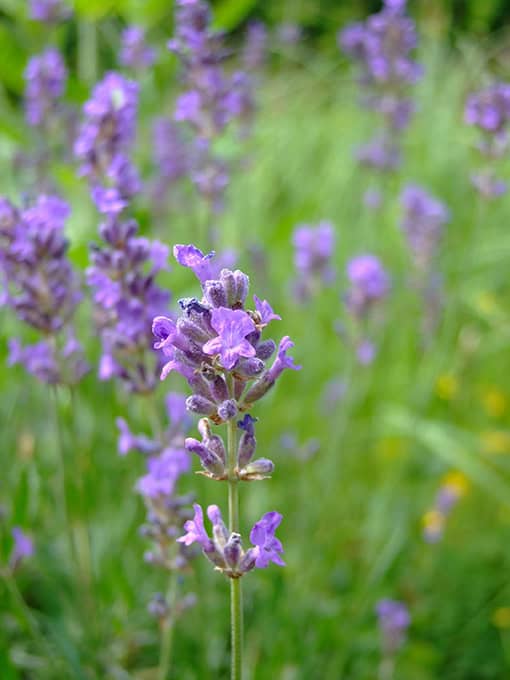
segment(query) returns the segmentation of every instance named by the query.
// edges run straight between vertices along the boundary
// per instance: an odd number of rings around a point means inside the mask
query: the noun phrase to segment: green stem
[[[78,50],[78,71],[80,79],[88,84],[95,83],[97,72],[97,37],[96,26],[93,21],[82,19],[78,25],[78,33],[79,37]]]
[[[243,623],[242,591],[240,578],[231,578],[230,583],[231,609],[231,680],[241,680],[242,676]],[[236,421],[233,419],[227,422],[227,451],[228,487],[229,531],[239,533],[239,500],[238,479],[236,475],[237,440]]]
[[[158,674],[158,680],[167,680],[171,663],[172,647],[175,624],[175,614],[178,591],[178,573],[173,569],[170,574],[166,599],[169,610],[168,615],[163,622],[161,626],[161,643],[160,660]]]

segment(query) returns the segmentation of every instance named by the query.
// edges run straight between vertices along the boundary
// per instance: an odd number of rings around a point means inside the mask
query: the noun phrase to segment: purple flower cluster
[[[67,79],[67,70],[61,55],[55,48],[48,48],[40,55],[32,57],[28,63],[24,76],[26,81],[25,100],[25,114],[27,122],[31,126],[47,130],[49,126],[57,120],[59,110],[60,100],[64,93]]]
[[[318,291],[321,285],[329,285],[334,281],[335,272],[331,265],[331,261],[334,249],[335,241],[334,227],[330,222],[322,221],[315,225],[299,225],[294,231],[292,240],[294,248],[294,263],[298,274],[295,286],[295,291],[298,299],[305,301]]]
[[[221,135],[232,121],[236,120],[244,127],[250,123],[254,109],[251,80],[245,72],[237,71],[228,75],[223,65],[227,53],[223,45],[223,37],[221,33],[212,29],[212,19],[209,5],[203,0],[177,0],[175,37],[167,43],[169,50],[178,56],[182,65],[182,77],[186,90],[177,99],[174,117],[177,122],[185,122],[193,133],[194,161],[191,173],[192,181],[214,210],[221,209],[224,193],[229,180],[225,162],[213,150],[213,141]]]
[[[99,375],[104,381],[116,377],[122,380],[130,391],[144,393],[152,391],[156,383],[157,371],[157,358],[151,347],[152,343],[151,326],[153,317],[166,311],[169,303],[169,295],[158,287],[155,279],[158,272],[168,268],[168,248],[158,241],[151,241],[137,235],[138,227],[133,220],[122,221],[110,216],[100,227],[100,235],[105,244],[91,246],[91,265],[87,271],[87,282],[92,289],[95,306],[96,322],[101,334],[102,352]]]
[[[443,232],[444,225],[450,221],[450,215],[446,205],[434,197],[421,187],[416,185],[407,185],[399,198],[404,212],[401,226],[406,236],[413,259],[418,269],[425,271],[429,270]]]
[[[423,68],[412,59],[412,53],[417,45],[417,35],[415,25],[412,19],[405,15],[405,1],[385,0],[383,9],[378,13],[368,17],[366,21],[352,24],[338,34],[338,46],[356,63],[360,70],[360,85],[362,89],[362,105],[378,114],[382,119],[382,128],[367,145],[361,147],[356,154],[359,162],[376,171],[393,171],[401,164],[401,156],[399,136],[408,125],[416,108],[408,90],[421,78]]]
[[[390,278],[378,258],[371,254],[364,254],[351,259],[347,266],[347,275],[350,283],[350,287],[345,296],[346,307],[356,327],[354,342],[358,359],[361,364],[370,364],[375,357],[376,349],[373,343],[367,336],[368,327],[378,306],[387,296],[390,290]]]
[[[34,546],[33,541],[30,536],[25,533],[20,527],[13,527],[12,531],[13,545],[9,559],[9,569],[13,572],[27,559],[33,556],[34,552]]]
[[[119,60],[123,66],[135,69],[146,69],[154,64],[156,57],[156,51],[145,43],[145,31],[140,26],[129,26],[122,32],[122,43]]]
[[[223,520],[221,512],[217,505],[210,505],[207,509],[207,515],[212,525],[212,540],[209,536],[204,526],[203,510],[199,504],[193,504],[195,513],[193,519],[186,522],[184,526],[186,534],[176,540],[187,545],[197,542],[201,547],[205,555],[217,569],[222,571],[225,575],[231,578],[238,578],[254,568],[265,568],[272,562],[280,566],[286,566],[281,557],[283,550],[281,543],[275,536],[275,532],[282,519],[282,515],[274,511],[266,513],[252,528],[250,534],[250,540],[253,546],[244,552],[240,534],[235,532],[229,532]]]
[[[89,179],[93,199],[99,211],[109,215],[117,215],[127,206],[129,201],[140,189],[140,180],[136,169],[132,164],[129,157],[135,138],[138,101],[138,87],[136,83],[128,80],[118,73],[110,72],[95,86],[91,99],[84,104],[84,119],[74,145],[74,153],[80,164],[80,173]]]
[[[153,191],[153,195],[158,204],[162,204],[168,200],[168,194],[172,187],[181,179],[189,174],[192,164],[191,151],[181,129],[176,123],[169,119],[162,117],[155,120],[153,126],[153,158],[157,171]]]
[[[30,0],[30,18],[36,21],[51,24],[67,19],[71,16],[71,8],[64,3],[63,0]]]
[[[273,472],[273,462],[265,458],[253,459],[256,450],[255,421],[247,412],[236,424],[242,435],[237,439],[235,424],[240,413],[248,411],[254,402],[262,398],[275,383],[285,369],[299,370],[287,353],[294,345],[287,335],[281,340],[277,349],[274,340],[261,338],[263,331],[270,322],[280,318],[266,301],[254,296],[254,309],[245,309],[249,286],[249,278],[239,270],[222,269],[218,276],[213,253],[205,255],[193,245],[176,245],[173,253],[180,264],[193,270],[201,285],[203,298],[180,299],[182,314],[176,321],[167,317],[155,317],[152,329],[156,338],[155,348],[161,350],[169,360],[162,370],[162,379],[174,370],[185,376],[194,393],[186,399],[187,410],[207,417],[200,419],[198,427],[202,439],[186,438],[185,448],[199,457],[204,475],[215,480],[225,480],[231,485],[242,481],[262,480]],[[217,506],[209,507],[208,514],[213,524],[214,541],[210,540],[204,529],[202,511],[197,504],[194,519],[185,526],[187,533],[180,541],[188,544],[198,540],[210,560],[229,577],[236,578],[255,566],[266,566],[270,560],[280,564],[281,545],[273,535],[281,520],[279,513],[267,513],[252,531],[251,540],[255,547],[244,553],[236,526],[230,534],[225,529]],[[227,422],[230,434],[228,450],[220,435],[213,433],[212,423],[219,425]],[[271,365],[266,365],[276,350],[277,354]]]
[[[482,135],[477,148],[485,162],[485,166],[472,175],[472,183],[481,195],[486,199],[496,198],[507,191],[507,183],[496,175],[496,162],[507,152],[509,144],[508,128],[510,120],[510,85],[503,83],[496,83],[478,92],[468,96],[465,108],[465,120],[467,124],[477,127]]]
[[[378,602],[376,608],[382,640],[382,646],[384,655],[388,657],[393,656],[402,646],[405,642],[407,630],[411,621],[409,611],[405,604],[397,600],[383,599]]]
[[[146,461],[146,473],[137,481],[136,490],[143,496],[147,510],[147,519],[141,530],[142,535],[151,540],[151,549],[145,555],[145,561],[169,571],[183,572],[193,554],[184,548],[180,549],[175,542],[184,521],[190,517],[189,506],[192,500],[190,496],[179,496],[176,492],[176,486],[181,476],[190,470],[190,457],[184,447],[184,437],[191,424],[191,419],[186,411],[184,395],[169,392],[166,399],[166,407],[169,423],[169,427],[157,437],[133,434],[125,420],[120,417],[117,421],[120,435],[118,445],[119,454],[124,455],[133,450],[142,454]],[[186,603],[169,602],[165,596],[159,594],[150,602],[149,609],[162,620],[170,613],[186,608]],[[189,601],[189,594],[184,600]]]
[[[83,359],[81,347],[74,337],[72,319],[76,308],[82,297],[79,278],[67,258],[68,243],[63,232],[65,223],[70,213],[69,205],[55,196],[40,195],[34,203],[20,211],[5,198],[0,198],[0,270],[3,287],[2,301],[12,309],[21,320],[45,336],[40,342],[23,348],[16,338],[10,341],[10,364],[23,363],[28,371],[47,383],[75,382],[82,377],[87,368]]]

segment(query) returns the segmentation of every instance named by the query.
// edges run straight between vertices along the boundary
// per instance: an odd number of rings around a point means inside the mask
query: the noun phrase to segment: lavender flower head
[[[63,0],[30,0],[30,18],[36,21],[51,24],[67,19],[71,16],[71,8],[64,3]]]
[[[408,609],[404,603],[395,600],[383,599],[378,602],[376,608],[382,640],[383,651],[385,656],[392,656],[401,648],[405,641],[407,630],[411,621]]]
[[[320,285],[329,285],[334,281],[335,273],[331,265],[331,259],[333,254],[335,239],[334,228],[330,222],[323,221],[315,225],[300,225],[293,232],[294,260],[295,266],[298,273],[298,279],[295,287],[299,298],[306,301]]]
[[[263,66],[266,56],[268,37],[267,27],[261,22],[253,22],[248,25],[243,52],[243,62],[247,71],[255,71]]]
[[[168,248],[157,241],[151,241],[137,235],[138,225],[132,220],[124,221],[111,217],[101,225],[100,232],[104,245],[91,245],[91,265],[87,270],[87,281],[93,292],[96,320],[102,342],[102,356],[100,364],[99,377],[104,380],[119,377],[130,391],[144,393],[154,389],[156,376],[159,371],[157,355],[152,351],[151,332],[152,317],[168,310],[169,294],[157,287],[156,276],[160,271],[168,268]]]
[[[465,108],[465,122],[469,125],[477,127],[481,135],[481,139],[477,146],[477,150],[485,161],[485,166],[473,173],[471,180],[473,185],[482,196],[487,199],[496,198],[507,192],[507,184],[496,175],[496,164],[507,152],[509,143],[508,126],[510,119],[510,85],[505,83],[496,83],[484,89],[468,96]]]
[[[119,57],[120,63],[124,66],[136,69],[146,69],[154,64],[156,57],[156,51],[145,43],[145,32],[140,26],[129,26],[122,32],[122,45]]]
[[[15,571],[21,564],[25,560],[33,556],[34,552],[34,545],[32,540],[20,527],[14,527],[12,530],[12,535],[14,542],[9,560],[9,566],[12,571]]]
[[[348,263],[347,270],[347,275],[351,285],[346,297],[346,304],[350,312],[357,317],[362,317],[367,314],[370,308],[388,295],[390,288],[390,280],[380,261],[376,256],[370,254],[366,254],[355,257]]]
[[[125,208],[128,202],[140,189],[140,181],[136,170],[129,159],[135,136],[138,101],[138,87],[136,83],[128,80],[118,73],[110,72],[94,88],[91,99],[83,106],[84,119],[74,145],[74,155],[80,163],[80,174],[88,178],[91,186],[93,198],[100,212],[108,214],[118,214]]]
[[[25,100],[25,114],[28,124],[33,127],[48,128],[52,121],[54,121],[59,109],[59,101],[64,93],[68,74],[61,54],[54,48],[48,48],[41,55],[32,57],[28,63],[24,76],[26,81]]]
[[[48,383],[73,382],[79,380],[87,369],[83,360],[81,347],[74,337],[72,318],[81,297],[80,282],[67,257],[68,243],[63,232],[65,223],[70,213],[69,205],[57,197],[41,195],[33,204],[22,210],[17,209],[5,199],[1,199],[0,240],[0,273],[3,280],[4,294],[3,302],[15,312],[18,318],[44,335],[44,339],[38,343],[23,348],[17,339],[11,340],[9,363],[23,363],[28,371]]]
[[[153,158],[156,169],[156,177],[153,194],[156,201],[161,204],[167,200],[169,191],[178,181],[187,176],[191,168],[192,160],[192,152],[179,126],[170,119],[162,117],[155,120],[153,126]]]
[[[359,162],[376,170],[390,171],[397,168],[401,161],[399,135],[409,124],[415,109],[414,103],[409,93],[410,88],[421,78],[424,69],[412,59],[412,54],[417,45],[417,35],[414,21],[405,15],[405,2],[401,0],[387,0],[380,12],[371,16],[364,22],[357,22],[349,25],[337,35],[339,47],[354,61],[360,71],[359,81],[362,92],[361,105],[377,113],[382,118],[382,128],[369,143],[359,149],[356,154]]]
[[[403,219],[401,225],[406,236],[411,253],[418,269],[428,270],[441,238],[444,225],[450,220],[450,215],[446,206],[419,186],[409,184],[403,191],[400,197],[400,201],[404,211]]]

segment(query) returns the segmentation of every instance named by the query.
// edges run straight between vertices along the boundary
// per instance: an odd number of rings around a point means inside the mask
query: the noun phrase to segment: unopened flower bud
[[[238,463],[239,468],[243,468],[249,463],[253,456],[256,449],[256,438],[251,434],[247,432],[243,432],[241,436],[239,441],[237,457]]]
[[[268,339],[261,342],[257,345],[256,350],[256,356],[260,359],[264,361],[268,360],[273,354],[276,349],[276,343],[272,339]]]
[[[243,476],[254,476],[254,477],[270,475],[274,470],[274,464],[271,460],[264,458],[260,458],[248,464],[242,471]]]
[[[218,308],[227,306],[227,298],[224,286],[221,281],[215,280],[206,281],[203,289],[205,298],[212,307]]]
[[[213,526],[213,535],[216,546],[219,552],[221,552],[229,539],[229,533],[222,517],[220,509],[217,505],[210,505],[207,510],[207,514]]]
[[[223,549],[223,553],[227,564],[232,570],[237,570],[238,565],[241,558],[242,552],[241,538],[240,534],[236,533],[232,533]]]
[[[238,571],[243,574],[248,572],[252,570],[255,566],[256,561],[258,554],[258,548],[250,548],[243,556],[240,561],[238,567]]]
[[[202,415],[211,416],[216,413],[216,405],[211,401],[205,397],[198,394],[194,394],[186,399],[186,408],[190,411]]]
[[[149,613],[156,618],[163,619],[167,617],[169,613],[169,607],[165,597],[162,593],[156,593],[149,602],[147,606]]]
[[[233,274],[235,282],[235,303],[239,303],[244,304],[248,293],[249,287],[249,277],[238,269]]]
[[[227,302],[227,306],[231,307],[234,305],[237,291],[236,283],[233,272],[227,269],[223,269],[220,273],[220,280],[224,288],[225,293]]]
[[[223,377],[219,375],[216,375],[211,382],[210,386],[210,390],[213,397],[218,403],[225,401],[229,398],[228,389],[225,381]]]
[[[248,378],[251,378],[260,375],[263,371],[265,367],[264,362],[260,359],[255,357],[253,358],[246,359],[239,361],[235,369],[236,373],[237,373]]]
[[[197,345],[201,346],[210,339],[206,331],[197,324],[185,317],[182,317],[178,319],[176,326],[179,332],[196,343]]]
[[[186,438],[184,443],[187,450],[197,455],[200,459],[201,465],[206,471],[216,475],[223,475],[225,471],[224,464],[213,451],[197,440],[193,438]]]
[[[225,421],[230,420],[236,417],[238,410],[237,404],[235,400],[225,400],[218,408],[218,414],[221,419]]]

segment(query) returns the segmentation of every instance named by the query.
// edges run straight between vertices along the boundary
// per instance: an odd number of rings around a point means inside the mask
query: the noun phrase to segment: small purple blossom
[[[382,644],[385,655],[394,655],[405,642],[406,633],[411,621],[409,611],[405,604],[396,600],[386,599],[382,599],[377,604],[376,608],[382,639]]]
[[[30,18],[36,21],[51,24],[67,19],[71,16],[71,8],[62,0],[30,0]]]
[[[184,528],[187,533],[176,540],[188,546],[197,541],[201,546],[205,550],[211,547],[212,542],[207,533],[204,526],[203,510],[202,510],[201,506],[195,503],[193,506],[195,515],[192,520],[189,520],[185,523]]]
[[[190,468],[190,457],[184,449],[178,448],[167,448],[162,451],[160,455],[149,458],[147,465],[147,474],[140,478],[137,483],[137,489],[143,496],[152,498],[160,496],[169,496],[173,494],[177,480],[184,473],[188,472]]]
[[[218,337],[209,340],[203,347],[203,351],[210,355],[219,354],[222,365],[226,369],[230,371],[241,357],[253,357],[256,353],[255,348],[246,340],[246,336],[256,329],[253,321],[243,310],[232,310],[221,307],[211,311],[211,325],[218,333]]]
[[[413,258],[420,269],[428,269],[436,251],[441,237],[444,225],[451,219],[447,206],[420,187],[415,185],[407,185],[399,198],[404,211],[404,215],[401,225],[403,230],[406,235]]]
[[[24,75],[26,83],[25,96],[25,113],[28,124],[33,127],[38,127],[46,130],[52,122],[56,124],[59,111],[60,101],[64,93],[67,80],[67,70],[61,54],[54,48],[48,48],[41,55],[32,57],[28,63]]]
[[[347,272],[348,278],[352,286],[347,296],[347,304],[352,313],[359,315],[363,314],[369,306],[387,296],[390,288],[390,280],[380,261],[376,256],[370,254],[366,254],[355,257],[349,261],[347,268]]]
[[[271,306],[268,301],[264,300],[263,301],[255,295],[253,297],[255,304],[256,309],[260,316],[261,324],[265,326],[272,320],[281,320],[281,317],[277,314],[275,314]]]
[[[9,561],[10,568],[14,571],[24,560],[33,556],[34,552],[34,545],[32,540],[20,527],[14,527],[12,530],[12,535],[14,542]]]
[[[300,225],[294,231],[292,239],[294,250],[294,261],[298,277],[294,287],[299,299],[306,300],[316,291],[319,285],[329,285],[334,281],[335,273],[331,265],[331,261],[334,249],[335,241],[334,227],[330,222],[322,221],[315,225]]]
[[[140,26],[129,26],[122,32],[122,45],[119,60],[122,65],[136,69],[144,69],[152,66],[156,58],[156,51],[145,43],[145,32]]]
[[[250,540],[257,549],[257,555],[255,564],[257,568],[266,568],[271,561],[280,566],[285,566],[285,563],[280,556],[283,552],[283,548],[281,543],[274,535],[283,518],[278,512],[273,511],[265,514],[253,527],[250,533]]]

